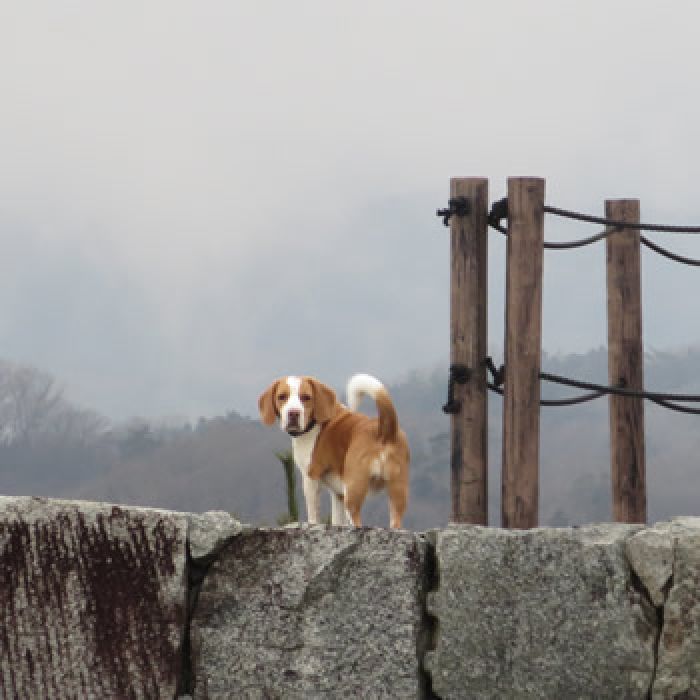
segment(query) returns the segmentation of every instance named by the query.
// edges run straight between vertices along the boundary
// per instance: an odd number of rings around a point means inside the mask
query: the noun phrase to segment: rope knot
[[[503,364],[497,369],[491,357],[487,356],[483,361],[483,363],[491,374],[493,387],[498,388],[504,383],[505,367]]]
[[[493,203],[490,211],[488,215],[488,224],[493,228],[501,230],[501,221],[508,218],[508,198],[506,197]]]
[[[442,409],[446,414],[457,414],[461,409],[461,402],[454,398],[454,384],[466,384],[469,380],[472,373],[469,367],[463,364],[452,364],[449,368],[449,377],[447,402]]]
[[[435,214],[443,218],[443,223],[445,226],[449,226],[449,220],[454,215],[460,217],[466,216],[470,214],[471,210],[469,199],[463,195],[448,199],[448,208],[444,209],[438,209]]]

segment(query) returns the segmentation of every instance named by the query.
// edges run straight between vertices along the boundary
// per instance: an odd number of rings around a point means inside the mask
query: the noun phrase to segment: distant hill
[[[282,432],[234,412],[190,425],[184,421],[152,422],[136,419],[122,425],[113,425],[93,412],[77,410],[55,387],[54,381],[43,372],[0,363],[0,493],[93,499],[190,511],[226,509],[247,522],[274,524],[287,508],[282,466],[275,454],[289,449],[289,440]],[[541,524],[563,525],[610,519],[609,450],[607,399],[568,408],[543,408],[541,416]],[[449,419],[440,411],[446,397],[447,368],[414,372],[389,387],[412,448],[411,495],[405,526],[421,530],[445,525],[449,516]],[[700,516],[700,417],[669,412],[649,403],[645,404],[649,517],[653,521],[681,514]],[[650,353],[645,360],[645,382],[649,389],[700,394],[700,349],[691,349],[682,353]],[[606,354],[602,349],[580,355],[544,356],[542,368],[553,373],[607,383]],[[489,395],[489,506],[492,525],[500,521],[501,397]],[[368,524],[387,524],[386,499],[377,495],[366,503],[363,516]],[[563,387],[543,385],[543,396],[560,396],[571,393]],[[24,406],[14,405],[21,396]],[[17,391],[23,381],[26,391]]]

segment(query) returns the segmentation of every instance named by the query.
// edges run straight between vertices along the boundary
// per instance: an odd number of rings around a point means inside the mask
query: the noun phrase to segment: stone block
[[[636,583],[624,553],[624,542],[639,526],[607,525],[568,529],[540,529],[517,531],[455,526],[435,533],[438,589],[428,596],[428,610],[439,619],[435,647],[426,660],[435,693],[444,700],[452,698],[515,700],[586,698],[593,700],[647,699],[654,672],[654,645],[659,632],[655,611]]]
[[[0,698],[174,698],[180,677],[186,594],[186,517],[169,512],[115,506],[106,504],[27,498],[0,497]]]
[[[245,531],[233,538],[213,562],[202,584],[192,624],[193,669],[195,678],[194,697],[207,699],[256,698],[312,699],[317,698],[420,698],[424,679],[420,666],[423,638],[426,543],[421,536],[406,532],[314,526]]]

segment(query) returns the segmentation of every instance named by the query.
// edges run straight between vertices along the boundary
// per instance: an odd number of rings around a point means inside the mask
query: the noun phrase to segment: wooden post
[[[537,178],[508,178],[508,219],[504,396],[503,419],[502,500],[502,526],[509,528],[530,528],[538,526],[539,474],[539,434],[542,292],[545,180]]]
[[[643,390],[643,353],[642,330],[640,238],[638,229],[626,228],[609,236],[606,241],[608,331],[608,359],[609,381],[611,385],[622,384],[628,389]],[[616,522],[645,523],[647,518],[644,431],[644,407],[642,398],[617,396],[610,394],[609,401],[611,456],[612,504],[613,517]],[[605,212],[608,219],[637,223],[641,220],[639,200],[606,200]]]
[[[488,525],[487,500],[487,377],[483,362],[487,354],[487,320],[488,180],[481,178],[452,178],[450,184],[450,198],[466,197],[469,203],[469,212],[464,216],[453,215],[450,219],[451,247],[451,365],[464,365],[470,373],[466,383],[454,383],[453,397],[458,408],[451,416],[451,521]]]

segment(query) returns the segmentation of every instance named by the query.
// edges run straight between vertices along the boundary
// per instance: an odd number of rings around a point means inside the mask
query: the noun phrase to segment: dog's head
[[[323,424],[333,417],[338,408],[338,401],[335,393],[331,388],[311,377],[288,376],[273,382],[259,398],[259,408],[262,422],[267,425],[272,425],[278,417],[281,429],[294,437],[301,435],[315,424]]]

